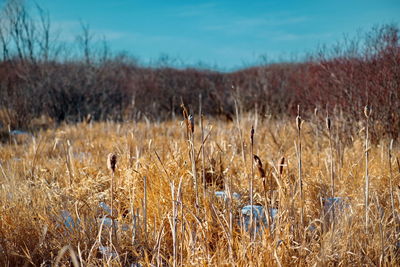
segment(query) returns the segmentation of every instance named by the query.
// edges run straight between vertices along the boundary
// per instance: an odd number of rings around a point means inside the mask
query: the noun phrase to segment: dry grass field
[[[400,187],[399,146],[394,142],[389,156],[390,141],[383,138],[365,146],[366,122],[354,123],[356,135],[347,134],[338,118],[331,118],[331,132],[327,129],[324,117],[313,117],[303,122],[299,133],[295,117],[279,120],[243,115],[238,121],[230,122],[205,118],[202,128],[196,115],[193,127],[189,121],[171,121],[159,123],[119,123],[111,122],[81,123],[40,131],[33,136],[20,134],[10,135],[0,148],[0,266],[9,266],[250,266],[395,266],[400,264]],[[109,153],[117,155],[116,169],[106,167]],[[255,206],[244,215],[241,209],[252,202]],[[225,195],[216,195],[215,191],[226,191]],[[253,146],[251,140],[252,125],[254,129]],[[252,160],[256,154],[262,163]],[[263,212],[257,213],[259,206],[264,206]],[[366,175],[370,183],[366,191]],[[337,197],[333,206],[331,197]]]

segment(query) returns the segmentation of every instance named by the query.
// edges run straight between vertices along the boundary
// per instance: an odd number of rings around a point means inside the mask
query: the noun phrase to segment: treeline
[[[180,114],[180,106],[182,102],[194,112],[198,112],[200,100],[204,114],[233,119],[237,110],[242,113],[257,111],[262,116],[280,117],[294,114],[299,104],[304,117],[313,116],[316,107],[321,118],[328,113],[339,116],[348,123],[342,126],[351,129],[353,124],[362,119],[362,109],[367,103],[373,110],[374,131],[376,135],[387,135],[396,139],[400,130],[400,52],[399,29],[397,25],[385,25],[373,28],[368,33],[353,40],[345,40],[334,47],[320,49],[301,63],[270,64],[227,73],[197,69],[175,69],[171,67],[144,67],[131,58],[123,55],[113,56],[105,43],[95,41],[87,25],[82,25],[82,33],[77,37],[76,47],[71,48],[54,37],[48,14],[37,6],[35,20],[24,6],[10,0],[3,8],[0,20],[0,123],[11,128],[29,128],[34,119],[45,117],[57,122],[80,122],[89,116],[96,120],[165,120]]]

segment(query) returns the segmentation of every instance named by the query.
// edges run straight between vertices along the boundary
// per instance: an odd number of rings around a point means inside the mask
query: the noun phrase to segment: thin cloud
[[[332,35],[331,33],[321,33],[319,34],[313,33],[297,34],[285,32],[276,32],[278,33],[271,34],[269,35],[272,40],[279,41],[299,41],[303,40],[308,39],[322,40],[333,36]]]
[[[310,20],[307,16],[287,17],[288,18],[273,16],[266,14],[265,16],[254,18],[237,17],[236,19],[232,19],[216,24],[207,25],[202,27],[203,30],[210,31],[218,31],[223,33],[232,34],[238,34],[247,33],[251,31],[264,30],[262,29],[288,25],[298,24]]]
[[[176,14],[175,15],[175,16],[180,17],[189,17],[202,16],[209,13],[217,6],[216,3],[201,3],[203,4],[187,5],[182,7],[178,9]]]

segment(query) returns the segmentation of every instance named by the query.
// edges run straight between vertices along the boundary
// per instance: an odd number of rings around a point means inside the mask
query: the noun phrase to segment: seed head
[[[108,169],[114,173],[115,171],[117,160],[117,156],[113,153],[109,153],[108,156],[107,161],[107,165]]]
[[[329,132],[331,128],[331,120],[329,116],[327,116],[326,119],[326,126],[328,130]]]
[[[250,137],[252,143],[254,139],[254,131],[255,133],[254,128],[252,125]]]
[[[188,123],[190,130],[193,135],[194,132],[194,117],[191,115],[189,115],[188,119]]]
[[[367,104],[364,108],[364,114],[366,118],[370,118],[369,117],[371,113],[371,109]]]
[[[265,171],[262,164],[261,160],[257,155],[253,155],[255,163],[256,163],[260,177],[263,178],[266,176],[265,173]]]
[[[279,174],[282,175],[283,173],[283,169],[285,162],[285,157],[282,157],[280,161],[279,168]]]
[[[86,117],[85,122],[88,124],[92,121],[93,117],[92,118],[92,114],[89,113]]]
[[[301,130],[302,120],[300,116],[298,115],[296,118],[296,125],[299,132]]]

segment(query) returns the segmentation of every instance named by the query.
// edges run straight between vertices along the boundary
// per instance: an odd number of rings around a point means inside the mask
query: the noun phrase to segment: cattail
[[[93,119],[92,114],[89,113],[86,117],[85,120],[86,124],[89,124],[92,120]]]
[[[113,174],[115,171],[117,161],[117,157],[114,153],[110,153],[108,154],[107,163],[107,167]]]
[[[261,159],[256,155],[254,155],[254,160],[257,166],[259,174],[261,178],[265,178],[266,174],[265,176],[265,171],[262,164]]]
[[[296,118],[296,125],[299,132],[301,130],[302,122],[303,122],[299,114]]]
[[[329,116],[327,116],[326,119],[326,126],[328,131],[332,130],[331,129],[331,120]]]
[[[188,123],[190,131],[193,135],[194,132],[194,119],[193,115],[189,115],[188,119]]]
[[[251,135],[250,137],[251,139],[252,144],[254,140],[254,131],[255,133],[253,125],[251,129]]]
[[[283,169],[285,162],[285,157],[281,157],[279,167],[279,173],[281,177],[283,173]]]
[[[367,119],[368,119],[371,113],[371,109],[367,104],[364,108],[364,114]]]

